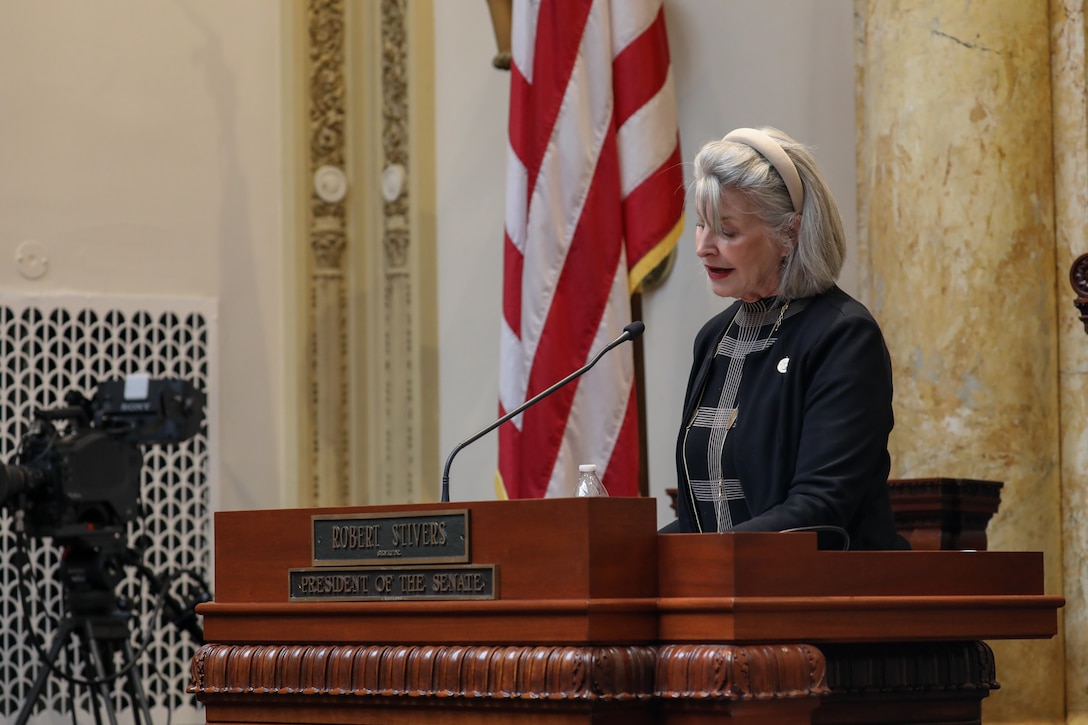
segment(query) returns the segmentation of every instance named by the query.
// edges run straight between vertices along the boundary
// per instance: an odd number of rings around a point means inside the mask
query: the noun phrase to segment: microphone
[[[632,341],[640,337],[646,328],[642,321],[634,321],[623,328],[623,333],[604,347],[585,365],[492,423],[469,438],[463,441],[453,449],[446,460],[442,476],[441,503],[449,503],[449,473],[453,458],[460,450],[519,414],[530,407],[590,370],[610,350],[627,341]]]

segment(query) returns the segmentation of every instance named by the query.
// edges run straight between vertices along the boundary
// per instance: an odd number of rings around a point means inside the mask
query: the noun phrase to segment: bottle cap
[[[578,466],[580,472],[596,472],[596,464],[582,464]]]

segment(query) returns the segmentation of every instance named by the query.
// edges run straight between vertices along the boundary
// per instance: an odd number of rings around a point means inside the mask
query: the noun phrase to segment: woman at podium
[[[697,334],[676,450],[678,475],[677,520],[664,531],[699,532],[816,530],[823,546],[857,549],[907,548],[906,541],[896,533],[887,486],[890,463],[887,442],[893,424],[891,363],[881,330],[868,310],[836,285],[846,255],[842,218],[824,177],[808,149],[779,130],[743,128],[705,145],[695,157],[693,191],[696,216],[695,247],[713,294],[736,301],[708,321]]]

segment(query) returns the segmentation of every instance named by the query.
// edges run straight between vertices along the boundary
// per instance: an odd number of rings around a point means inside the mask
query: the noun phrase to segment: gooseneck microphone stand
[[[624,342],[636,339],[644,333],[645,325],[640,321],[635,321],[624,327],[622,334],[603,348],[585,365],[508,413],[456,446],[447,457],[443,471],[441,491],[441,503],[449,503],[449,473],[453,458],[462,449],[516,416],[525,410],[587,372],[608,352]]]

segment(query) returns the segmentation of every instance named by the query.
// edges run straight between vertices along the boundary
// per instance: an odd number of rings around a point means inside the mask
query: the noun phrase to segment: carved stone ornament
[[[346,175],[340,168],[329,165],[325,165],[318,168],[314,174],[314,192],[324,203],[333,204],[343,201],[346,196],[348,187]]]
[[[1077,295],[1074,303],[1080,312],[1080,317],[1086,333],[1088,333],[1088,253],[1079,256],[1074,262],[1070,270],[1070,282]]]
[[[308,170],[313,182],[308,195],[308,252],[313,262],[307,280],[309,407],[309,483],[300,500],[309,505],[337,505],[422,499],[424,423],[417,410],[426,371],[419,363],[423,344],[416,320],[421,262],[414,246],[409,87],[409,44],[407,0],[380,0],[380,23],[359,27],[345,20],[354,5],[343,0],[308,0]],[[380,239],[372,238],[368,207],[366,232],[351,217],[380,190]],[[345,70],[349,55],[356,68],[381,67],[380,83],[363,82]],[[354,456],[350,442],[363,439],[376,442],[368,460]],[[380,140],[380,152],[372,163],[350,149],[367,147]],[[379,271],[364,284],[350,269]],[[347,301],[366,298],[357,318]],[[367,409],[360,415],[350,414],[360,398],[367,400]],[[360,120],[347,124],[348,107],[360,109]],[[374,172],[381,173],[381,189],[372,189]],[[357,335],[379,344],[355,345]],[[347,103],[349,93],[362,96],[356,103]],[[368,391],[361,396],[353,388],[359,383]],[[374,374],[354,376],[365,369]]]
[[[313,181],[309,201],[309,245],[314,265],[307,283],[309,341],[307,362],[310,400],[310,484],[302,499],[310,504],[339,505],[347,503],[347,484],[350,465],[346,338],[347,298],[344,265],[348,243],[346,217],[345,137],[344,0],[309,0],[309,166]]]
[[[342,219],[334,215],[315,217],[311,234],[311,247],[314,257],[316,270],[320,273],[321,270],[339,270],[343,253],[347,243],[346,235]]]
[[[310,77],[310,162],[315,181],[314,193],[311,199],[311,213],[314,218],[325,216],[345,217],[343,195],[332,194],[330,199],[319,190],[319,178],[327,169],[340,170],[344,167],[345,149],[344,127],[346,114],[344,65],[344,9],[342,0],[310,0],[310,42],[309,55],[311,64]]]
[[[409,169],[408,123],[409,117],[405,19],[404,0],[382,0],[382,147],[386,169],[397,167]],[[384,214],[385,232],[383,247],[386,253],[386,274],[400,274],[405,262],[410,235],[407,222],[410,200],[402,181],[396,194],[385,194]]]

